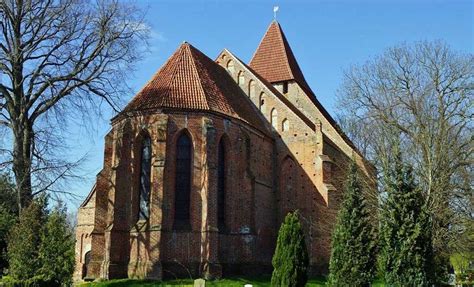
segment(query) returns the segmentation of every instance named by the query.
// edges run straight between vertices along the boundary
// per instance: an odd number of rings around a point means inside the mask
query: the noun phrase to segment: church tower
[[[270,25],[261,41],[250,62],[249,65],[253,70],[269,82],[280,92],[287,96],[295,89],[297,84],[303,90],[310,91],[309,85],[307,83],[291,49],[280,25],[275,19]]]

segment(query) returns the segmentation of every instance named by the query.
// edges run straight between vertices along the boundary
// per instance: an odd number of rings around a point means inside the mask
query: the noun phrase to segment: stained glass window
[[[139,213],[139,219],[141,220],[149,218],[149,202],[150,198],[151,160],[151,140],[148,136],[143,139],[142,145],[141,156],[140,181],[140,190]]]

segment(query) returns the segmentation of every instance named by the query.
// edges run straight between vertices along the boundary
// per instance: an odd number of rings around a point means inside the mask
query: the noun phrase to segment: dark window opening
[[[175,195],[175,229],[190,229],[190,203],[191,181],[191,171],[192,149],[192,145],[190,137],[184,133],[178,138],[177,144],[176,161]]]
[[[288,92],[288,82],[283,82],[283,94],[289,93]]]
[[[87,251],[84,256],[84,263],[82,273],[82,278],[84,279],[87,275],[87,268],[91,260],[91,251]]]
[[[145,220],[149,218],[149,203],[150,195],[151,163],[151,140],[149,137],[145,137],[142,142],[141,159],[140,177],[139,204],[139,220]]]
[[[225,146],[223,140],[221,139],[218,149],[218,172],[217,191],[218,199],[217,197],[218,205],[217,203],[218,211],[218,227],[220,231],[224,231],[226,227],[225,224],[225,200],[226,178],[226,173],[225,150]]]

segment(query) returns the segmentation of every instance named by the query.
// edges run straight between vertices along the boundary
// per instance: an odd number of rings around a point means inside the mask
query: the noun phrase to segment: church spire
[[[279,23],[275,20],[273,20],[266,32],[249,64],[250,67],[269,82],[274,83],[288,81],[295,81],[303,88],[309,91],[311,91],[305,79],[297,62]]]

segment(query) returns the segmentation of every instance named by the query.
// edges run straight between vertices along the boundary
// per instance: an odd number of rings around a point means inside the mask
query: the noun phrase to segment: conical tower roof
[[[278,22],[274,20],[270,25],[265,34],[251,60],[249,66],[269,82],[272,83],[294,80],[305,89],[310,90],[285,36],[281,27]]]
[[[145,86],[131,101],[121,113],[141,110],[158,109],[176,109],[190,111],[209,111],[233,117],[244,121],[261,130],[266,128],[252,104],[228,73],[224,69],[193,46],[185,41]]]

